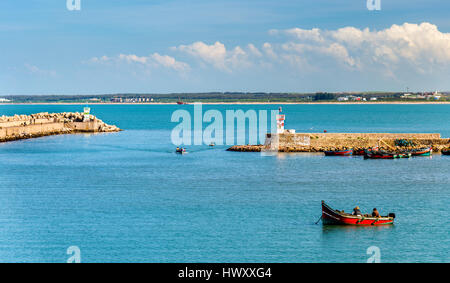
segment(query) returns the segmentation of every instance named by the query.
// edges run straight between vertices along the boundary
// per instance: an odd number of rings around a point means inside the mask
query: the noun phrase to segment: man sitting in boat
[[[374,208],[372,213],[372,217],[379,217],[377,218],[381,217],[377,209],[375,208]]]
[[[360,206],[356,206],[353,210],[353,211],[352,215],[361,216],[362,216],[362,214],[359,207]]]

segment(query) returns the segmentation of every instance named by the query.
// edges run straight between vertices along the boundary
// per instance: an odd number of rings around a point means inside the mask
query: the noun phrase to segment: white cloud
[[[263,47],[263,50],[268,57],[272,59],[276,59],[278,57],[275,53],[271,44],[267,42],[265,44],[264,42],[262,49]]]
[[[118,57],[119,60],[125,61],[129,63],[134,63],[147,64],[147,63],[150,58],[151,57],[140,57],[136,55],[132,54],[126,55],[128,54],[120,54]]]
[[[314,65],[331,65],[335,62],[351,69],[359,70],[379,68],[391,69],[408,67],[420,73],[430,72],[436,67],[450,67],[450,33],[441,33],[436,26],[429,23],[415,24],[405,23],[401,25],[395,25],[380,31],[350,27],[346,27],[335,30],[323,30],[315,28],[309,30],[298,28],[283,30],[270,30],[269,35],[282,35],[287,36],[286,41],[276,44],[264,44],[263,49],[268,57],[273,59],[280,58],[287,60],[298,61],[299,56]]]
[[[255,62],[250,59],[253,57],[261,57],[262,55],[260,51],[252,44],[248,44],[245,49],[239,46],[233,48],[228,51],[223,43],[219,42],[209,45],[201,41],[195,42],[189,45],[181,45],[177,47],[172,47],[172,50],[179,51],[201,60],[201,62],[207,65],[210,65],[217,69],[228,72],[231,72],[235,69],[248,68],[252,66]]]
[[[316,28],[310,29],[312,30],[307,30],[299,28],[292,28],[294,29],[289,29],[284,31],[285,34],[293,36],[297,39],[300,40],[305,41],[323,42],[324,40],[320,29]]]
[[[257,47],[254,47],[256,46],[252,44],[248,44],[247,46],[250,53],[257,57],[262,57],[263,55]]]
[[[52,77],[56,76],[56,72],[52,70],[45,70],[38,67],[34,65],[26,64],[24,65],[26,69],[30,74],[46,76],[50,76]]]
[[[177,60],[173,57],[166,55],[161,55],[158,53],[154,53],[148,56],[138,56],[134,54],[121,54],[115,57],[101,56],[103,57],[95,57],[91,58],[88,62],[95,63],[107,63],[116,62],[114,63],[125,62],[131,64],[138,64],[149,67],[156,68],[162,67],[167,69],[171,69],[180,72],[186,72],[190,70],[190,66],[186,63]]]
[[[167,68],[173,69],[177,71],[183,71],[181,72],[187,71],[190,69],[189,65],[183,62],[178,61],[174,58],[170,56],[166,55],[161,55],[157,53],[151,54],[151,58],[158,64]]]
[[[227,46],[220,41],[210,44],[200,41],[185,45],[180,45],[170,49],[193,66],[211,67],[221,71],[231,73],[237,71],[245,72],[252,68],[257,71],[278,68],[295,67],[295,72],[319,72],[325,70],[339,72],[356,71],[370,73],[376,72],[386,74],[392,77],[405,71],[421,73],[431,73],[441,68],[450,67],[450,33],[440,32],[436,26],[430,23],[414,24],[404,23],[381,30],[361,29],[354,27],[345,27],[334,30],[292,28],[284,30],[270,30],[269,35],[277,35],[275,42],[266,42],[259,46],[253,43],[240,46]],[[170,56],[154,53],[148,56],[139,56],[132,54],[124,54],[114,57],[94,57],[89,61],[97,63],[109,63],[119,61],[147,66],[167,68],[181,72],[190,70],[191,66]]]
[[[181,51],[187,53],[202,60],[207,63],[211,64],[217,68],[226,70],[225,61],[227,54],[227,52],[224,44],[217,42],[212,45],[208,45],[204,43],[199,41],[189,45],[181,45],[173,49]]]

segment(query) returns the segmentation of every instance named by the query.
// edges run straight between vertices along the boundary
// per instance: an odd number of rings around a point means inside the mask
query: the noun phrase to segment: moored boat
[[[411,151],[412,156],[428,156],[432,155],[432,147],[428,147],[428,148],[415,149]]]
[[[364,157],[366,159],[388,159],[405,158],[409,158],[413,155],[409,152],[390,152],[380,151],[376,151],[370,152],[372,151],[366,151]]]
[[[184,102],[179,98],[177,102],[178,105],[183,105],[188,103]]]
[[[450,149],[445,149],[447,150],[443,150],[440,152],[444,155],[450,155]]]
[[[390,212],[388,216],[375,217],[364,215],[359,216],[350,214],[343,211],[333,209],[329,206],[322,200],[322,216],[321,218],[324,225],[375,225],[373,226],[380,225],[389,225],[394,223],[395,214]]]
[[[398,157],[397,154],[385,152],[379,152],[381,151],[375,152],[369,152],[367,150],[364,156],[365,159],[393,159]]]
[[[413,155],[412,154],[411,152],[402,152],[397,154],[397,158],[409,158]]]
[[[330,151],[326,151],[324,152],[326,156],[349,156],[353,154],[353,149],[347,149],[349,150],[344,150]]]
[[[365,155],[366,151],[370,151],[368,152],[374,151],[378,151],[378,147],[372,147],[374,148],[370,148],[355,150],[353,150],[353,155]]]

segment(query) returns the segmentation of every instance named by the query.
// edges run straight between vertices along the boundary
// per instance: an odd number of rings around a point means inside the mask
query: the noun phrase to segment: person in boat
[[[377,217],[377,218],[381,217],[377,209],[375,208],[374,208],[372,213],[372,217]]]
[[[358,216],[362,216],[362,214],[360,210],[359,206],[356,206],[353,210],[352,216],[353,215]]]

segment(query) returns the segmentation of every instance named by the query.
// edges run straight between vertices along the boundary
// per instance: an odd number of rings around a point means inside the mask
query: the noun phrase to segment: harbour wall
[[[240,145],[229,148],[230,151],[258,151],[267,150],[283,152],[321,152],[331,150],[338,150],[349,149],[360,150],[377,146],[382,149],[390,150],[397,149],[395,142],[398,138],[413,142],[414,146],[408,147],[411,149],[432,146],[435,152],[450,147],[450,139],[442,139],[440,134],[436,133],[350,133],[290,133],[286,132],[281,134],[267,134],[264,145]]]
[[[114,126],[109,125],[92,115],[87,119],[80,113],[54,113],[50,114],[46,113],[37,113],[39,114],[25,115],[17,115],[9,117],[4,116],[0,117],[0,142],[10,141],[59,134],[84,133],[89,132],[93,133],[98,132],[116,132],[122,130]]]

